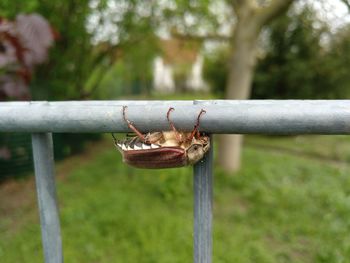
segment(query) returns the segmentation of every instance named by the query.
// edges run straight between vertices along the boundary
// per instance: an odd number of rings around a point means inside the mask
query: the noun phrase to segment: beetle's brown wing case
[[[187,165],[187,160],[185,150],[179,147],[162,147],[160,148],[147,150],[129,151],[124,151],[123,156],[124,162],[132,166],[139,168],[148,168],[152,169],[163,168],[168,168],[181,167]]]

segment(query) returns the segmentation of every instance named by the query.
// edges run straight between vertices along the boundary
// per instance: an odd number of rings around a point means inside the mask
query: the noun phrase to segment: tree
[[[317,17],[316,11],[311,7],[306,5],[304,8],[292,8],[291,12],[282,16],[274,21],[269,27],[266,33],[266,39],[267,45],[264,56],[259,60],[254,79],[252,97],[259,99],[269,98],[270,99],[320,99],[330,98],[335,93],[330,84],[331,72],[328,66],[330,62],[326,45],[321,45],[321,39],[324,37],[330,37],[330,32],[327,24]]]
[[[133,1],[92,1],[99,3],[105,3],[104,9],[108,8],[108,4],[114,3],[116,22],[119,34],[119,43],[132,43],[133,39],[140,40],[143,32],[153,33],[161,28],[165,24],[170,28],[176,27],[179,34],[187,38],[191,38],[200,40],[207,39],[224,39],[230,41],[232,54],[229,60],[229,73],[226,92],[226,98],[231,99],[248,99],[250,94],[252,78],[256,61],[256,47],[258,39],[263,27],[267,25],[278,16],[286,12],[289,7],[294,0],[268,0],[264,1],[252,0],[242,0],[220,1],[228,5],[228,9],[222,9],[220,14],[213,12],[215,8],[215,4],[210,1],[205,0],[201,1],[187,1],[175,0],[162,3],[152,2],[152,5],[145,5],[143,1],[131,0]],[[224,136],[223,143],[220,144],[220,156],[219,160],[223,168],[228,171],[236,171],[239,167],[240,153],[242,136]],[[234,29],[231,36],[223,36],[216,33],[221,23],[229,23]],[[142,32],[138,31],[135,38],[133,34],[133,29],[135,25],[141,25]],[[77,15],[73,12],[71,16]],[[65,10],[64,14],[70,10]],[[140,13],[140,7],[143,11]]]
[[[149,65],[153,50],[156,46],[154,39],[154,22],[152,21],[155,17],[152,12],[152,6],[140,1],[86,0],[70,0],[64,1],[50,0],[30,0],[26,1],[14,0],[5,0],[0,2],[0,17],[13,18],[20,13],[33,13],[44,14],[59,36],[54,47],[50,50],[49,59],[46,63],[35,70],[31,83],[31,91],[33,99],[55,100],[97,98],[100,84],[111,67],[116,61],[123,57],[127,67],[133,72],[132,76],[137,75],[137,81],[146,82],[147,75],[144,69],[150,69]],[[96,39],[100,32],[104,32],[107,28],[112,28],[114,32],[108,32],[107,37]],[[108,19],[112,24],[105,24]],[[107,9],[113,11],[105,13]]]
[[[31,88],[34,99],[62,100],[63,99],[83,99],[93,95],[94,89],[88,89],[86,84],[90,77],[97,68],[107,68],[111,63],[115,46],[105,45],[95,46],[92,42],[92,33],[87,30],[86,22],[93,11],[89,4],[90,0],[70,0],[66,1],[38,1],[35,8],[38,13],[45,14],[53,26],[60,36],[56,44],[50,53],[50,59],[47,64],[38,69],[33,80]],[[96,77],[96,82],[100,82],[100,77]],[[103,2],[102,4],[95,9],[103,8]],[[98,24],[94,30],[100,30]],[[96,85],[92,82],[91,86]]]
[[[284,14],[270,24],[264,32],[263,42],[260,46],[259,56],[254,76],[251,98],[256,99],[312,99],[343,98],[345,89],[334,83],[336,79],[340,80],[343,67],[345,74],[347,66],[343,63],[348,62],[347,41],[348,31],[346,27],[342,28],[338,32],[332,33],[327,23],[320,18],[316,10],[310,4],[302,7],[291,8],[288,14]],[[206,58],[205,73],[208,82],[212,84],[213,92],[222,98],[225,90],[224,85],[227,80],[227,67],[225,59],[228,55],[226,46],[209,53]],[[346,83],[346,80],[337,82]]]
[[[29,89],[28,85],[30,81],[34,67],[44,62],[47,58],[48,49],[52,46],[54,39],[54,34],[48,22],[41,16],[37,14],[25,15],[21,14],[16,16],[15,20],[11,21],[0,17],[0,100],[15,99],[26,99],[30,98]]]
[[[327,29],[327,23],[317,16],[317,12],[308,7],[300,11],[300,6],[287,15],[279,15],[280,19],[272,21],[265,31],[263,42],[267,45],[266,56],[259,65],[252,96],[257,98],[342,98],[349,95],[348,74],[346,70],[349,66],[348,52],[349,42],[346,36],[348,31],[344,28],[334,35]],[[227,79],[223,73],[232,69],[232,63],[228,65],[224,62],[227,55],[227,50],[219,51],[218,58],[209,57],[207,69],[211,79],[216,78],[215,82],[223,82]],[[219,152],[221,162],[225,157],[229,165],[232,160],[232,151],[235,147],[228,144],[228,139],[224,138],[222,143],[227,149],[225,153]],[[254,70],[257,57],[253,56],[250,71]],[[230,49],[234,57],[237,51],[231,43]],[[247,93],[239,98],[249,98],[250,88]],[[238,166],[232,163],[231,168],[235,170]],[[240,79],[243,74],[239,74],[236,78]],[[323,44],[325,40],[329,40],[327,44]],[[239,165],[239,157],[235,159]],[[216,90],[221,92],[222,87]]]
[[[226,99],[249,99],[251,92],[251,87],[254,70],[257,59],[256,54],[258,38],[263,28],[276,18],[286,12],[294,0],[276,0],[266,1],[244,0],[232,0],[231,3],[235,12],[237,21],[234,28],[233,37],[231,44],[232,54],[229,63],[228,80],[226,86]],[[242,135],[224,135],[220,137],[219,148],[219,161],[220,165],[224,170],[232,172],[236,171],[240,168],[241,148],[243,139]]]
[[[350,64],[350,25],[348,24],[339,29],[333,36],[331,40],[329,50],[325,56],[324,63],[325,71],[328,77],[329,81],[328,80],[329,86],[328,97],[331,98],[342,99],[350,97],[350,76],[349,72]]]
[[[19,14],[33,13],[44,14],[47,19],[59,36],[59,38],[54,47],[50,50],[49,59],[44,65],[37,68],[33,73],[33,77],[31,83],[31,91],[33,99],[48,99],[79,98],[83,91],[83,87],[87,78],[89,77],[95,65],[98,65],[101,59],[101,54],[106,53],[105,50],[93,52],[93,46],[91,42],[91,35],[86,29],[86,21],[91,11],[88,0],[49,1],[45,0],[30,0],[26,1],[12,0],[5,0],[0,2],[0,15],[9,19],[16,17]]]
[[[230,54],[228,66],[228,78],[225,96],[228,99],[248,99],[251,92],[251,86],[254,69],[257,60],[256,53],[257,43],[262,29],[277,17],[285,13],[295,0],[234,0],[220,1],[224,6],[221,5],[220,14],[212,11],[216,9],[215,4],[220,6],[216,1],[214,5],[208,1],[186,1],[174,0],[172,6],[176,8],[170,8],[164,17],[178,28],[178,36],[186,38],[196,39],[200,41],[209,39],[214,40],[222,40],[229,41],[230,45]],[[219,161],[221,166],[227,171],[235,171],[239,169],[240,165],[240,156],[242,140],[242,135],[222,135],[219,146]],[[222,23],[234,28],[229,35],[217,34]]]

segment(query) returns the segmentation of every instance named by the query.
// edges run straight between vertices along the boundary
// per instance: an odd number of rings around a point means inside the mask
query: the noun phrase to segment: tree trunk
[[[232,48],[233,52],[230,60],[228,81],[226,88],[226,99],[238,99],[240,100],[249,99],[251,92],[251,86],[256,60],[256,49],[259,32],[260,31],[258,25],[252,19],[251,10],[247,10],[246,14],[242,15],[236,25],[234,35]],[[235,172],[239,170],[241,163],[241,151],[243,140],[243,135],[222,135],[219,139],[219,164],[226,172]]]
[[[267,5],[259,6],[258,1],[250,0],[231,0],[237,19],[232,45],[232,56],[230,60],[228,82],[226,88],[226,99],[249,99],[251,91],[251,86],[256,60],[256,51],[257,41],[262,28],[280,15],[286,12],[290,6],[295,0],[269,0]],[[220,138],[219,145],[219,163],[224,170],[228,172],[235,172],[240,169],[241,160],[240,156],[243,139],[242,135],[224,135]]]

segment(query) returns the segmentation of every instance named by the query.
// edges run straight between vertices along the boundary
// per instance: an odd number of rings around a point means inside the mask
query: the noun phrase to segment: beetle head
[[[193,140],[192,144],[188,147],[186,151],[189,164],[194,164],[203,158],[204,154],[207,152],[210,147],[209,137],[207,136],[202,136],[197,139],[193,139]]]

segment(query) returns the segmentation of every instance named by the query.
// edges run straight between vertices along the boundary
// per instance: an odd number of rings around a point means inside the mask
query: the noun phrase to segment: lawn
[[[346,262],[350,255],[350,167],[347,162],[350,158],[350,139],[345,136],[312,136],[278,137],[247,136],[243,156],[243,169],[234,176],[225,174],[216,166],[214,184],[214,262]],[[193,205],[191,168],[160,170],[139,170],[126,167],[110,141],[104,141],[90,146],[83,155],[70,158],[57,165],[57,183],[60,208],[65,262],[192,262]],[[0,262],[43,262],[34,186],[32,178],[28,177],[19,180],[6,182],[0,186]]]

